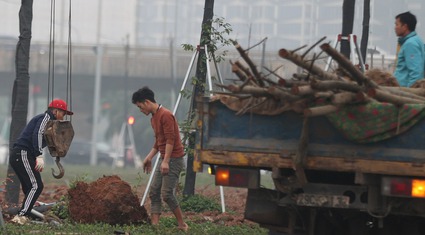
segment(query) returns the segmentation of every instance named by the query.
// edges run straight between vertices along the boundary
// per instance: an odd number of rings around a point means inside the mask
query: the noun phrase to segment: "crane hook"
[[[58,175],[55,175],[55,170],[52,168],[51,167],[52,171],[52,176],[57,179],[59,179],[63,177],[65,172],[63,167],[60,163],[60,157],[56,157],[56,160],[55,160],[57,167],[58,165],[59,171],[60,171]]]

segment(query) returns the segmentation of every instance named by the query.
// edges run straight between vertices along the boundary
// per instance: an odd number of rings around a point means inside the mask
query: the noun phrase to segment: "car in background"
[[[91,155],[91,142],[87,141],[79,140],[73,140],[67,153],[60,161],[66,164],[83,165],[90,165]],[[114,162],[114,159],[110,153],[102,146],[98,145],[97,148],[97,165],[112,166]]]

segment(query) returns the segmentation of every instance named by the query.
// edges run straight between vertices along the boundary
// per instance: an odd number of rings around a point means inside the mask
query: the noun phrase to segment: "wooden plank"
[[[340,158],[317,156],[308,156],[305,160],[304,168],[309,169],[333,171],[354,172],[370,173],[375,174],[401,175],[410,176],[420,176],[425,177],[425,164],[419,163],[400,162],[394,161],[386,161],[366,159],[344,158]],[[274,153],[233,152],[229,151],[219,151],[201,150],[198,156],[200,161],[204,163],[223,165],[228,165],[246,167],[270,168],[274,167],[281,168],[293,168],[293,164],[291,156],[284,156]]]

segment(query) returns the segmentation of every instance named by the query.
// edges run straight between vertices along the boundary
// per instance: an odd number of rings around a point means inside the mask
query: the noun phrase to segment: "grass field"
[[[42,223],[38,224],[33,223],[21,226],[9,223],[6,223],[5,227],[1,227],[0,234],[120,234],[120,232],[131,234],[184,234],[183,232],[176,229],[176,223],[174,217],[162,217],[160,223],[160,227],[153,227],[149,225],[134,225],[114,226],[107,224],[77,224],[69,222],[59,225]],[[149,175],[143,173],[142,169],[128,168],[112,168],[104,166],[99,166],[93,167],[85,165],[64,165],[65,171],[65,176],[59,180],[52,177],[50,168],[55,168],[57,172],[56,166],[48,165],[42,173],[44,184],[64,185],[68,186],[77,180],[83,180],[87,182],[92,182],[105,175],[118,175],[123,180],[129,183],[133,188],[145,188],[149,179]],[[199,220],[196,215],[186,222],[190,227],[189,234],[267,234],[267,231],[255,224],[243,224],[235,226],[224,226],[218,222],[205,221],[203,214],[199,214]],[[201,188],[210,187],[215,190],[214,180],[214,177],[205,172],[203,173],[197,173],[195,188]],[[5,181],[7,169],[7,165],[0,165],[0,183]],[[183,185],[186,178],[182,177],[181,181]],[[265,184],[272,184],[266,180]],[[231,211],[229,216],[232,216]]]
[[[51,168],[55,168],[55,172],[58,172],[56,165],[46,165],[44,171],[40,174],[42,174],[43,182],[46,184],[53,184],[67,185],[71,182],[77,179],[83,179],[88,182],[93,181],[105,175],[117,175],[121,177],[121,179],[127,182],[132,186],[146,185],[149,179],[149,175],[145,174],[142,169],[128,168],[113,168],[105,166],[97,166],[93,167],[86,165],[63,165],[65,169],[65,176],[61,179],[56,179],[52,177],[51,172]],[[209,184],[214,185],[214,177],[205,172],[197,174],[196,183],[203,186]],[[0,182],[6,178],[7,165],[0,165]],[[184,177],[180,180],[184,181]]]

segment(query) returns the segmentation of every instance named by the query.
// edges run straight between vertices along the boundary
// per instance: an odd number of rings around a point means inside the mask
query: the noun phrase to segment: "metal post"
[[[128,107],[127,102],[128,104],[127,98],[128,88],[128,84],[129,70],[128,66],[129,62],[129,36],[128,33],[126,37],[125,56],[125,67],[124,90],[125,94],[124,95],[124,122],[127,123],[129,118],[128,113]],[[128,156],[127,155],[127,148],[128,144],[125,132],[126,129],[124,127],[123,146],[124,144],[123,155],[123,159],[124,167],[126,167],[128,163],[127,160]]]
[[[183,90],[186,84],[189,77],[189,76],[194,64],[195,58],[198,53],[198,51],[195,51],[191,59],[191,61],[187,71],[182,85],[180,90],[181,92]],[[173,110],[173,114],[175,115],[178,107],[180,103],[181,97],[181,93],[180,91],[179,93],[178,98],[176,102]]]
[[[224,84],[223,78],[222,77],[217,63],[214,55],[213,54],[213,59],[216,71],[217,71],[217,75],[221,84]],[[224,88],[222,88],[223,90],[224,92]]]
[[[212,85],[212,81],[210,69],[209,62],[209,57],[207,49],[207,48],[206,44],[204,47],[205,49],[205,53],[207,61],[206,66],[207,64],[207,79],[209,86],[209,90],[210,96],[212,96],[212,92],[213,88]],[[223,186],[219,186],[220,188],[220,195],[222,207],[222,211],[223,213],[225,212],[225,208],[224,193]]]
[[[94,91],[93,113],[92,134],[92,139],[90,164],[93,166],[97,164],[97,133],[98,121],[100,101],[100,96],[101,76],[102,64],[103,52],[103,48],[100,44],[101,26],[101,22],[102,16],[101,18],[102,8],[102,0],[98,0],[98,5],[97,31],[96,54],[96,65]]]
[[[360,67],[362,72],[365,72],[366,70],[365,65],[363,59],[363,55],[362,57],[361,51],[357,43],[357,41],[355,35],[351,34],[350,36],[352,40],[355,47],[355,50],[357,53],[359,60]],[[354,55],[353,53],[353,57],[354,59]]]
[[[135,145],[134,134],[132,127],[132,125],[128,124],[127,124],[129,140],[130,140],[130,146],[131,152],[133,155],[133,161],[134,165],[136,168],[140,166],[140,159],[136,156],[138,156],[137,153]]]
[[[207,47],[209,46],[205,45],[203,47],[205,51],[206,60],[207,76],[207,80],[209,87],[210,96],[212,95],[211,90],[212,92],[212,82],[210,68],[209,61],[209,57]]]
[[[103,46],[99,45],[95,48],[97,48],[96,53],[97,53],[95,83],[94,96],[93,109],[93,113],[92,134],[91,138],[92,136],[91,154],[90,163],[92,166],[96,165],[97,161],[97,135],[98,121],[99,115],[100,97],[101,75],[102,62],[103,52]]]
[[[356,63],[355,57],[356,53],[355,48],[356,50],[355,37],[353,34],[350,34],[349,37],[349,41],[351,57],[351,61],[354,66]]]

